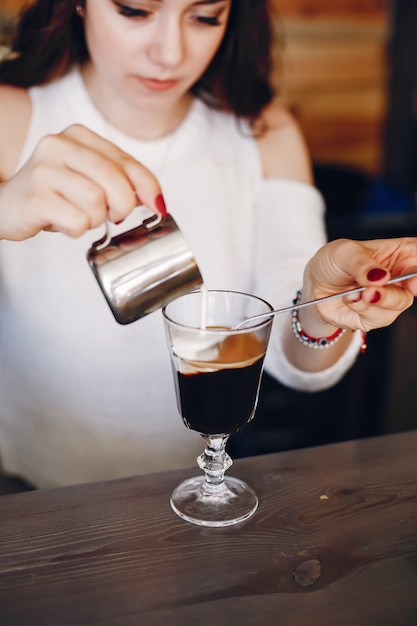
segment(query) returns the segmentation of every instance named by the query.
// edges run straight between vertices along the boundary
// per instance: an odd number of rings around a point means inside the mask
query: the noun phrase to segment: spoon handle
[[[267,318],[279,314],[293,311],[319,303],[361,292],[370,287],[359,287],[320,298],[279,309],[274,310],[268,313],[264,313],[253,316],[239,323],[234,329],[238,329],[248,322],[259,319]],[[412,278],[417,277],[417,271],[391,278],[383,286],[401,282]]]

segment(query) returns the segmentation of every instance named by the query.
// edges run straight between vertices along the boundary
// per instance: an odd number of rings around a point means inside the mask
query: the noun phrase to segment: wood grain
[[[277,29],[284,39],[283,62],[283,74],[277,62],[274,80],[280,91],[281,101],[293,111],[303,130],[315,162],[343,165],[361,170],[371,175],[377,175],[381,172],[384,154],[385,125],[387,117],[389,70],[389,45],[391,29],[390,17],[391,1],[345,2],[324,2],[317,0],[298,0],[294,2],[277,0],[274,4],[277,10]]]
[[[367,18],[373,21],[377,19],[384,19],[388,10],[390,9],[390,0],[288,0],[270,0],[272,6],[278,14],[294,17],[303,18],[307,17],[310,19],[336,18],[346,20],[353,17],[362,20]]]
[[[0,0],[0,12],[3,12],[11,14],[15,14],[21,10],[21,9],[30,4],[31,0]]]
[[[232,473],[249,481],[260,496],[260,511],[246,523],[226,529],[205,529],[183,522],[171,512],[168,495],[180,480],[195,473],[193,469],[106,482],[4,496],[0,500],[0,624],[62,625],[173,624],[275,624],[321,626],[357,624],[415,626],[417,615],[417,458],[415,454],[417,433],[403,434],[270,455],[236,461]]]

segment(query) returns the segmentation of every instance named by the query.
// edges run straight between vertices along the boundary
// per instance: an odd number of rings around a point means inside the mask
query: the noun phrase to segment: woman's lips
[[[161,80],[150,78],[137,77],[138,79],[143,86],[152,91],[166,91],[172,88],[177,84],[178,80]]]

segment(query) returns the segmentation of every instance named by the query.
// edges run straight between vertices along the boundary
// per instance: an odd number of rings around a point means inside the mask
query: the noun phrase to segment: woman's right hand
[[[139,204],[146,205],[150,210],[165,214],[165,208],[160,185],[154,175],[144,166],[113,144],[81,125],[74,125],[59,134],[47,136],[40,141],[32,156],[14,176],[0,185],[0,239],[15,240],[25,240],[44,230],[61,232],[73,237],[79,237],[88,230],[100,226],[107,219],[113,222],[120,222]]]

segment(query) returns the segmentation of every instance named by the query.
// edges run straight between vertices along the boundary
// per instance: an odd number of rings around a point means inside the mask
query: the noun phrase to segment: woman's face
[[[142,108],[175,105],[201,76],[209,65],[218,49],[225,33],[232,0],[86,0],[84,18],[86,39],[92,63],[91,67],[95,82],[105,86],[104,92],[116,94],[131,106]]]

